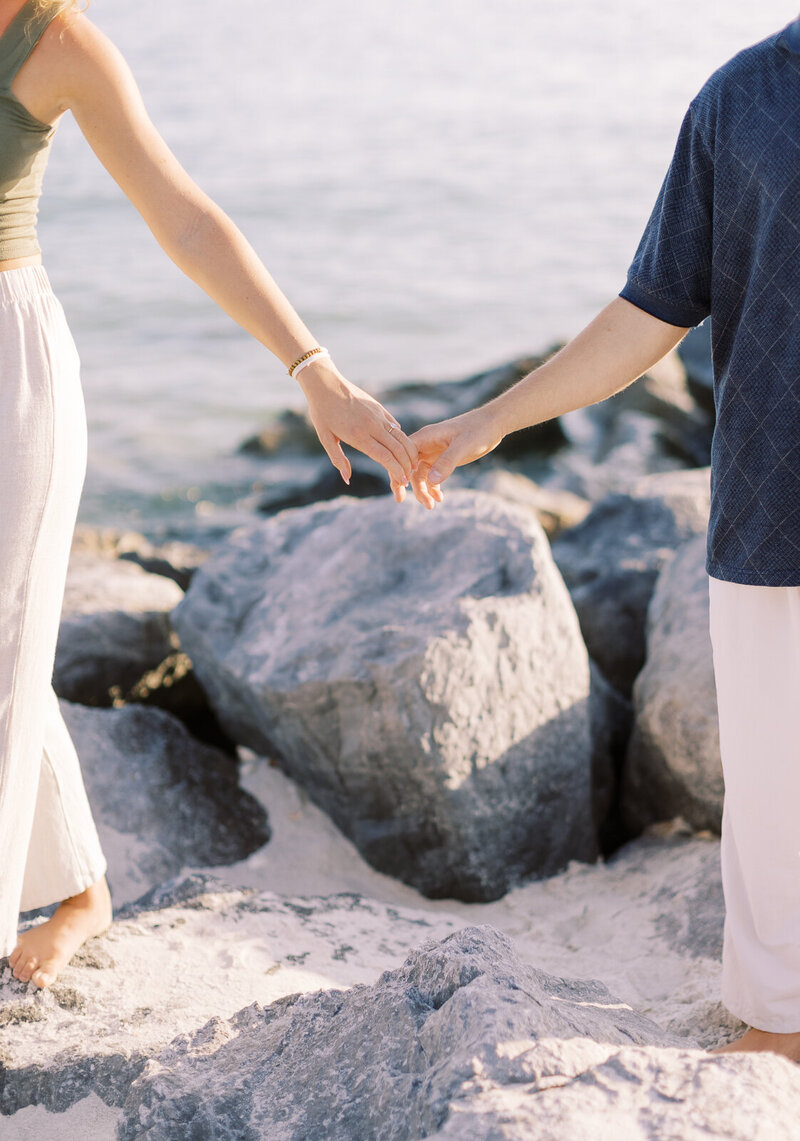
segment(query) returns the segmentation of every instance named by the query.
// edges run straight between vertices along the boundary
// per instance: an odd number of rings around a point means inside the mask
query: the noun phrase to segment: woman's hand
[[[341,446],[342,442],[351,445],[382,465],[387,471],[396,500],[401,503],[405,497],[405,489],[416,467],[417,451],[415,444],[404,434],[398,422],[374,397],[345,379],[328,359],[305,367],[297,380],[307,399],[310,417],[321,443],[333,465],[348,484],[352,473],[350,464]]]
[[[456,417],[428,426],[413,434],[410,441],[417,446],[418,465],[411,482],[417,500],[430,509],[443,498],[440,485],[455,469],[484,456],[500,443],[505,433],[501,428],[496,409],[491,404]]]

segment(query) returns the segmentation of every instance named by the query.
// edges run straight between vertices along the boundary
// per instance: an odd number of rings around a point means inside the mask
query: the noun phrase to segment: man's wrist
[[[491,428],[493,435],[502,438],[522,426],[516,423],[514,417],[514,401],[509,398],[509,392],[499,395],[482,409],[487,422]]]

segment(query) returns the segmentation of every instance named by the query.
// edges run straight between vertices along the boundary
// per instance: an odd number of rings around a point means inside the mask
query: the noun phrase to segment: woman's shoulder
[[[59,59],[65,62],[100,58],[114,47],[112,43],[93,21],[86,12],[78,9],[69,9],[54,16],[41,37],[40,47],[50,55],[53,61]]]
[[[47,90],[60,111],[73,108],[76,102],[99,97],[109,84],[118,84],[125,71],[125,65],[121,55],[113,43],[85,12],[73,8],[56,15],[45,30],[37,48],[37,77],[43,89]]]

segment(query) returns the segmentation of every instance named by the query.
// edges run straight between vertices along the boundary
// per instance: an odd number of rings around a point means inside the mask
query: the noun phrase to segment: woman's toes
[[[13,970],[21,954],[21,948],[17,945],[8,956],[9,964]]]
[[[20,981],[25,982],[29,981],[38,964],[38,959],[32,957],[25,960],[19,968],[15,972],[16,976]]]
[[[52,984],[56,980],[56,975],[47,969],[39,968],[34,971],[31,978],[35,985],[41,988],[44,988]]]

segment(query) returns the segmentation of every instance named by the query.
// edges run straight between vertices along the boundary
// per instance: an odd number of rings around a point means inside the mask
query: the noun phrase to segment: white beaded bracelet
[[[325,358],[330,359],[330,351],[326,348],[320,347],[319,351],[309,356],[294,367],[291,375],[295,380],[298,375],[304,368]]]

